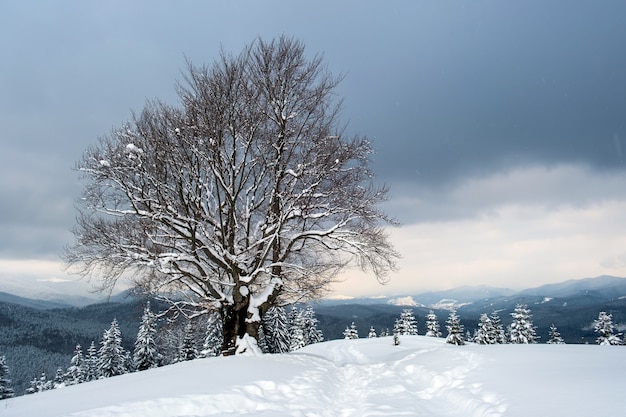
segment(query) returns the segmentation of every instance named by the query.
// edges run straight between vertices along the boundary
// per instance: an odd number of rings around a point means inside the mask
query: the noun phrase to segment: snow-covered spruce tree
[[[612,315],[602,311],[599,314],[598,319],[594,321],[593,327],[595,332],[599,335],[596,341],[599,345],[620,345],[621,343],[620,338],[614,334],[615,327],[612,321]]]
[[[477,330],[473,342],[480,344],[497,344],[496,332],[493,325],[492,321],[486,313],[482,313],[479,318],[479,322]]]
[[[549,340],[545,343],[550,344],[565,344],[564,340],[563,339],[558,331],[556,326],[552,323],[550,327],[549,336]]]
[[[12,387],[12,382],[9,376],[9,368],[6,362],[6,358],[4,355],[0,355],[0,400],[11,398],[15,395],[14,391]]]
[[[289,352],[290,344],[289,326],[287,314],[284,307],[276,306],[272,306],[263,318],[263,327],[266,340],[266,344],[270,353],[282,353]]]
[[[374,186],[370,167],[371,143],[366,137],[345,135],[335,91],[340,79],[330,74],[319,55],[308,60],[303,43],[284,36],[269,42],[259,39],[235,57],[224,53],[213,65],[198,67],[190,63],[184,84],[177,86],[181,104],[175,107],[156,100],[149,102],[129,123],[112,131],[87,150],[76,166],[86,183],[74,233],[76,241],[65,252],[65,261],[83,276],[99,276],[103,288],[112,288],[125,272],[132,271],[136,286],[151,294],[170,294],[167,300],[184,310],[218,306],[222,311],[224,338],[223,352],[227,355],[245,351],[257,336],[261,319],[270,306],[320,296],[333,283],[339,272],[352,262],[384,282],[398,257],[382,225],[395,223],[378,206],[387,199],[387,188]]]
[[[194,330],[191,322],[188,322],[185,326],[184,336],[182,342],[180,351],[178,355],[178,361],[187,361],[196,359],[199,355],[196,345],[195,338]]]
[[[348,340],[349,339],[359,339],[357,327],[353,321],[350,326],[347,326],[343,333],[344,337],[344,339]]]
[[[416,320],[413,313],[413,310],[409,309],[403,309],[398,320],[396,320],[394,327],[394,333],[398,333],[399,336],[406,335],[418,335]]]
[[[531,310],[524,304],[517,304],[514,310],[511,314],[513,320],[508,329],[508,338],[510,343],[517,344],[529,344],[536,343],[537,341],[536,331],[532,321],[532,317]]]
[[[304,337],[302,311],[293,306],[290,311],[288,318],[289,335],[290,343],[290,351],[294,351],[300,349],[306,345]]]
[[[373,326],[371,326],[367,337],[370,338],[376,338],[377,336],[376,332]]]
[[[97,365],[99,377],[103,377],[106,378],[123,374],[127,372],[127,369],[125,365],[126,355],[122,345],[121,331],[120,331],[117,320],[115,318],[111,324],[110,328],[103,333],[101,344],[98,354]]]
[[[440,326],[436,315],[433,310],[430,310],[426,317],[426,336],[433,337],[441,337]]]
[[[464,336],[464,326],[460,323],[460,319],[455,309],[451,310],[447,321],[446,322],[446,328],[448,332],[448,336],[446,338],[446,343],[457,345],[465,345]]]
[[[496,344],[506,344],[507,342],[506,334],[501,320],[497,312],[493,311],[489,318],[490,318],[492,324],[493,330],[493,335],[488,336],[492,339],[495,340]]]
[[[161,360],[156,343],[157,327],[157,322],[156,315],[151,311],[149,302],[147,302],[144,310],[139,328],[134,347],[133,358],[133,366],[136,371],[140,371],[156,367],[158,366]]]
[[[85,382],[94,380],[100,378],[98,367],[98,352],[95,345],[95,341],[92,341],[87,351],[85,358]]]
[[[74,353],[70,361],[70,364],[65,373],[63,378],[65,385],[73,385],[82,383],[86,381],[86,365],[84,357],[82,352],[82,348],[80,344],[77,344],[75,348]]]
[[[203,343],[201,354],[202,357],[213,357],[221,355],[221,348],[223,343],[222,328],[222,324],[219,311],[213,310],[208,315],[205,339]]]
[[[302,322],[305,345],[308,345],[323,342],[324,340],[323,334],[321,330],[317,327],[319,322],[315,315],[313,307],[309,303],[306,307],[302,313]]]

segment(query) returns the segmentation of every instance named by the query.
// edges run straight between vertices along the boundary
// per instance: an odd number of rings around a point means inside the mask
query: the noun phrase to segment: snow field
[[[148,416],[152,417],[259,416],[327,417],[375,416],[455,416],[474,417],[564,415],[570,417],[596,415],[623,416],[622,395],[625,387],[626,348],[617,346],[553,345],[478,345],[454,346],[446,344],[443,339],[420,336],[403,336],[399,346],[393,346],[391,338],[340,340],[311,345],[289,354],[202,359],[7,400],[0,402],[0,417],[127,417]]]

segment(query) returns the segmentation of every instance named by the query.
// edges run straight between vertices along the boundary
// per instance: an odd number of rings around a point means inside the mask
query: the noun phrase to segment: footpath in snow
[[[622,396],[625,387],[626,347],[570,345],[477,345],[455,346],[445,344],[444,340],[417,336],[401,337],[401,346],[393,346],[390,338],[333,341],[310,346],[290,354],[203,359],[21,397],[0,401],[0,417],[132,417],[144,416],[148,417],[256,416],[295,416],[299,417],[328,416],[455,416],[474,417],[561,415],[570,417],[596,415],[623,416]]]

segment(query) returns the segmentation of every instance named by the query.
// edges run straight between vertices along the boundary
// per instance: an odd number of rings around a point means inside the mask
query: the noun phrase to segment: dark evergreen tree
[[[460,323],[460,319],[454,308],[450,313],[448,318],[446,328],[448,332],[448,335],[446,339],[446,343],[457,345],[464,345],[465,343],[463,335],[464,333],[464,326]]]
[[[270,307],[263,318],[263,324],[267,347],[270,353],[282,353],[289,352],[290,344],[289,326],[287,314],[284,308],[279,306]]]
[[[184,335],[180,351],[178,357],[179,361],[187,361],[196,359],[198,356],[198,351],[196,345],[193,327],[191,322],[188,322],[185,327]]]
[[[431,309],[426,317],[426,330],[427,330],[425,335],[431,337],[441,337],[440,326],[436,314]]]
[[[223,342],[222,325],[222,320],[218,310],[214,310],[209,313],[207,321],[207,325],[205,337],[201,353],[201,357],[214,357],[220,355]],[[266,337],[264,333],[264,340]]]
[[[552,323],[550,327],[549,335],[549,339],[546,344],[566,344],[558,331],[556,326]]]
[[[533,325],[531,312],[525,304],[517,304],[513,313],[511,313],[513,321],[509,327],[509,342],[515,344],[527,344],[536,343],[537,339],[535,327]]]
[[[148,302],[144,310],[134,347],[133,361],[133,369],[140,371],[156,367],[160,364],[160,355],[156,343],[157,323],[155,314],[150,309],[150,303]]]
[[[98,370],[99,376],[105,378],[120,375],[126,373],[127,369],[125,365],[125,359],[126,355],[122,345],[121,331],[120,331],[117,320],[115,318],[111,324],[110,328],[105,331],[101,342],[101,346],[98,352]]]
[[[6,357],[2,355],[0,358],[0,400],[11,398],[15,395],[14,391],[12,387],[12,382],[9,376],[9,368],[6,362]]]
[[[614,334],[615,327],[612,321],[612,315],[602,311],[599,314],[598,319],[594,321],[594,331],[599,334],[599,335],[596,341],[599,345],[617,345],[621,344],[620,338]]]

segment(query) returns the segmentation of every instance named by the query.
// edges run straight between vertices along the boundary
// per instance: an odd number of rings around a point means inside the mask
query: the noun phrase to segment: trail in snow
[[[0,402],[0,417],[131,417],[288,416],[294,417],[411,416],[519,417],[531,415],[566,415],[573,417],[592,415],[619,416],[624,385],[622,376],[626,371],[626,347],[530,345],[460,346],[446,345],[443,339],[415,336],[403,338],[400,346],[393,346],[390,338],[333,341],[310,346],[292,354],[204,359],[107,379]]]

